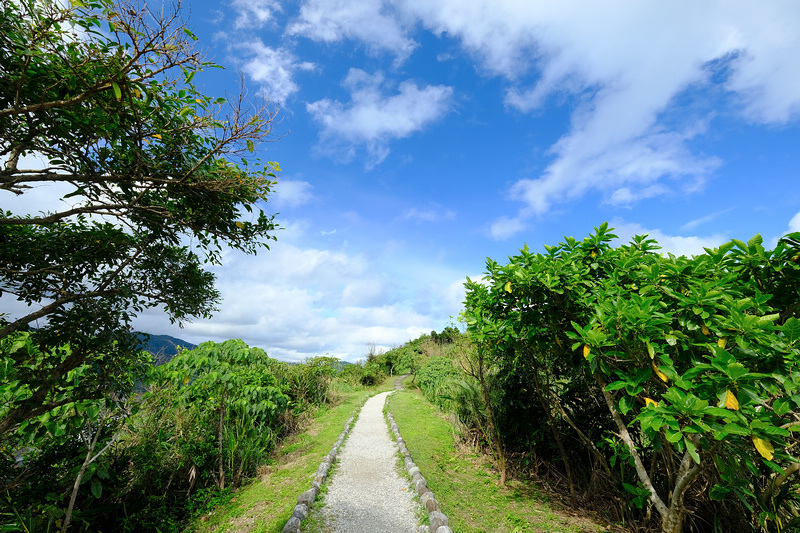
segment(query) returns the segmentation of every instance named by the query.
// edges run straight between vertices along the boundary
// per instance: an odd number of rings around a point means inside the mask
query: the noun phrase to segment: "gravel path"
[[[390,392],[385,392],[372,397],[365,403],[345,445],[338,458],[338,469],[328,481],[328,490],[321,513],[329,532],[334,533],[416,533],[418,525],[415,509],[419,505],[414,502],[410,483],[397,474],[398,447],[390,436],[382,412],[386,397]]]

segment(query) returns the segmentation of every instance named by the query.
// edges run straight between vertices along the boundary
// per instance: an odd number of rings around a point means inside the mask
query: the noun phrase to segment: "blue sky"
[[[236,0],[222,3],[190,2],[190,24],[211,58],[226,68],[198,79],[208,93],[235,92],[240,71],[251,94],[264,96],[280,106],[279,141],[260,147],[262,158],[279,161],[283,171],[271,206],[283,227],[272,249],[253,258],[231,253],[217,272],[224,299],[220,312],[211,321],[197,321],[178,331],[153,314],[143,315],[141,323],[154,333],[169,333],[193,341],[238,337],[286,361],[328,353],[350,361],[363,357],[369,341],[387,349],[445,325],[460,312],[465,277],[481,275],[486,257],[502,261],[526,243],[535,250],[568,236],[582,237],[607,220],[622,238],[649,232],[670,252],[692,254],[725,241],[761,233],[770,243],[789,230],[800,231],[800,121],[800,5],[793,2],[546,2],[469,0],[300,0]]]
[[[283,172],[268,211],[277,213],[282,228],[272,249],[252,258],[230,252],[216,272],[224,300],[216,317],[177,329],[156,312],[145,312],[136,325],[152,333],[168,333],[194,342],[240,338],[288,361],[327,353],[351,361],[362,358],[370,341],[386,349],[445,326],[460,312],[465,276],[480,276],[487,256],[502,262],[526,243],[535,251],[571,235],[580,239],[608,220],[622,239],[648,232],[670,252],[687,254],[760,232],[770,244],[788,231],[800,231],[800,66],[800,4],[792,1],[542,2],[499,0],[223,0],[185,2],[189,23],[209,57],[226,68],[196,77],[194,82],[208,94],[236,93],[240,71],[251,95],[264,96],[281,107],[276,141],[259,147],[261,158],[280,162]]]

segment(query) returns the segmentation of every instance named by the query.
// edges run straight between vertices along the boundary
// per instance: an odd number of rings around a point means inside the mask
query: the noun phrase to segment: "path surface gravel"
[[[418,521],[415,512],[418,505],[414,500],[410,483],[397,474],[397,445],[390,435],[382,412],[386,397],[391,391],[372,396],[364,405],[348,439],[338,457],[338,469],[328,481],[328,490],[321,513],[329,531],[333,533],[413,533],[417,531]]]

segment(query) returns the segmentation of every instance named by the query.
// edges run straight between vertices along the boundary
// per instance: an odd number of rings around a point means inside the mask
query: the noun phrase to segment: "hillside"
[[[191,343],[178,338],[167,335],[156,335],[152,334],[138,333],[139,338],[143,349],[151,353],[155,358],[155,365],[158,366],[171,360],[178,352],[178,347],[190,349],[194,349],[197,345]],[[149,338],[146,342],[145,339],[149,334]]]

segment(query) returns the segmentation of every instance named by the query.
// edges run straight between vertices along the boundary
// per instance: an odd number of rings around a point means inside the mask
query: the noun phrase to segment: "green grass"
[[[603,527],[584,517],[569,513],[548,501],[547,495],[516,481],[509,482],[506,488],[499,487],[496,474],[485,456],[455,446],[451,426],[441,413],[418,393],[404,391],[390,396],[389,407],[413,457],[448,517],[453,530],[459,533],[575,533],[604,531]],[[284,442],[261,477],[235,493],[230,500],[195,520],[184,532],[210,533],[214,532],[279,533],[290,516],[299,494],[310,488],[314,473],[342,430],[345,422],[369,396],[393,388],[394,378],[389,378],[378,389],[337,392],[338,402],[332,407],[318,411],[313,422],[303,432]],[[324,531],[324,524],[304,524],[304,531],[308,526]],[[404,382],[405,387],[412,388],[410,376]]]
[[[499,477],[485,456],[466,449],[456,448],[451,425],[440,412],[418,393],[405,391],[390,396],[388,411],[392,413],[412,456],[448,518],[451,528],[459,533],[540,533],[595,532],[605,530],[602,526],[582,516],[576,516],[547,502],[548,498],[534,488],[513,480],[504,488],[499,486]],[[410,379],[403,384],[410,387]]]
[[[302,432],[288,439],[272,456],[271,465],[264,467],[262,476],[235,493],[228,502],[197,518],[184,532],[211,533],[233,532],[252,533],[280,533],[291,514],[299,494],[309,489],[315,473],[323,457],[328,453],[343,429],[346,421],[363,403],[369,396],[393,388],[394,379],[389,379],[377,388],[336,392],[337,401],[333,407],[320,409],[315,415],[313,422]]]

